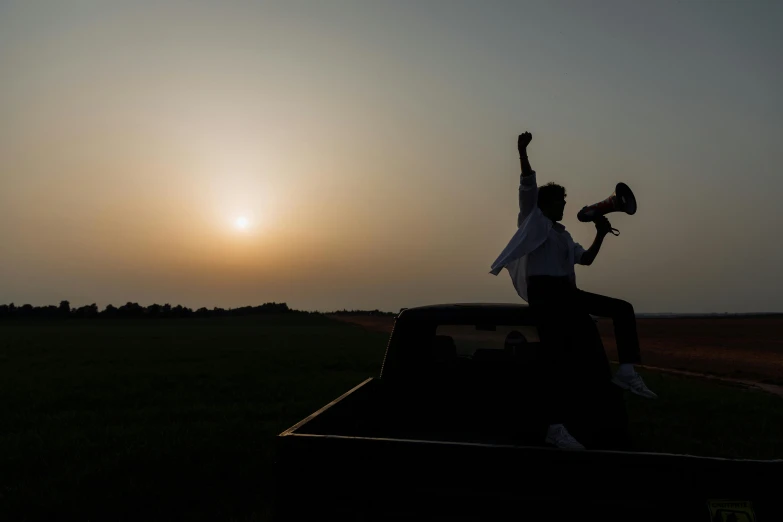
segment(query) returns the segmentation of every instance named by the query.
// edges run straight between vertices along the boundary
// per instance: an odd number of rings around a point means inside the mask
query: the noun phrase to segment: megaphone
[[[637,209],[636,199],[630,188],[625,183],[618,183],[612,195],[600,202],[582,208],[577,215],[578,220],[582,222],[589,222],[593,221],[599,217],[612,212],[624,212],[630,215],[635,214]],[[611,231],[614,235],[619,235],[619,231],[613,228]]]

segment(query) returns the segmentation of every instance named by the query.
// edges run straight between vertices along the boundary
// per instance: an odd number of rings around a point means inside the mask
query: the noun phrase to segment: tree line
[[[286,303],[271,302],[260,305],[226,309],[216,307],[211,309],[204,307],[195,310],[181,305],[172,306],[168,304],[153,304],[145,307],[133,302],[129,302],[117,308],[110,303],[101,311],[95,303],[79,307],[71,307],[69,301],[61,301],[59,305],[35,306],[28,304],[17,306],[13,303],[0,305],[0,319],[5,318],[95,318],[99,317],[112,318],[129,318],[158,317],[162,318],[193,317],[222,317],[267,314],[300,313],[308,313],[289,308]]]
[[[397,314],[393,312],[387,312],[381,311],[377,309],[373,310],[350,310],[342,309],[328,313],[331,315],[357,315],[380,316],[396,316]]]

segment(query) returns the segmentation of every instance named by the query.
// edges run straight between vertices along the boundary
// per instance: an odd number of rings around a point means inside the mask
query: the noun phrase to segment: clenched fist
[[[526,148],[532,140],[532,135],[529,131],[519,135],[518,138],[518,150],[521,156],[526,154]]]
[[[598,233],[602,235],[606,235],[612,232],[612,227],[608,219],[604,216],[599,216],[594,220],[594,224]]]

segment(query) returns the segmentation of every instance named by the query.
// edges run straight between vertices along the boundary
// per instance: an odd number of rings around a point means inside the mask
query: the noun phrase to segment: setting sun
[[[249,224],[249,220],[247,218],[243,217],[238,217],[235,222],[235,226],[239,229],[244,229],[248,228]]]

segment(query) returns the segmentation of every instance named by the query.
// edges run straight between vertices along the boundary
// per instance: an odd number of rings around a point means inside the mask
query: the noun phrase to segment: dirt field
[[[783,316],[766,318],[743,318],[739,317],[711,318],[638,319],[638,328],[643,360],[646,365],[670,368],[774,384],[783,384]],[[604,343],[610,358],[617,358],[611,320],[600,320],[599,328],[604,338]]]
[[[783,316],[768,317],[684,318],[640,318],[637,322],[643,361],[648,366],[673,369],[762,383],[783,385]],[[394,317],[352,316],[331,316],[336,319],[358,324],[370,330],[390,333],[394,321]],[[598,324],[610,359],[617,360],[616,348],[611,320],[601,319]]]

